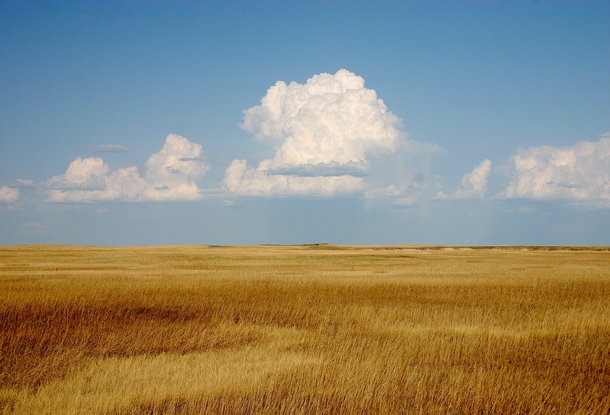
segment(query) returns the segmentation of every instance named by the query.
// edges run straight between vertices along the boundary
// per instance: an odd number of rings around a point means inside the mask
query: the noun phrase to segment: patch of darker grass
[[[209,314],[176,308],[148,307],[125,304],[94,305],[86,306],[75,304],[57,304],[42,306],[31,305],[26,307],[4,309],[0,314],[0,386],[37,386],[51,379],[63,376],[71,367],[88,358],[116,356],[124,357],[145,354],[171,352],[180,354],[239,346],[255,342],[260,339],[251,332],[242,330],[217,330],[218,322]]]

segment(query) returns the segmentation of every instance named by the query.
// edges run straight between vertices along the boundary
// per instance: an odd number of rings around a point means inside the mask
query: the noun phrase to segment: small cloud
[[[507,187],[499,196],[506,198],[525,198],[541,200],[550,199],[561,199],[572,202],[584,202],[594,207],[605,208],[610,207],[610,133],[606,133],[598,142],[583,141],[571,146],[558,147],[552,146],[530,147],[519,151],[511,159],[511,179]]]
[[[488,177],[491,171],[492,163],[490,160],[484,160],[469,173],[464,175],[454,195],[455,198],[460,199],[479,199],[484,197],[486,192]]]
[[[16,202],[19,198],[20,197],[20,193],[19,189],[5,186],[1,186],[0,189],[0,203],[12,203]]]
[[[41,224],[36,222],[30,222],[20,225],[23,227],[29,229],[39,229],[44,227],[45,226]]]
[[[55,176],[47,181],[47,186],[52,189],[71,189],[94,190],[102,190],[106,185],[106,179],[109,171],[109,167],[100,157],[82,158],[78,157],[70,163],[66,171],[63,175]]]
[[[398,208],[411,207],[417,204],[417,202],[424,198],[428,198],[430,189],[423,179],[416,174],[414,180],[410,181],[406,181],[399,185],[391,185],[384,187],[367,190],[363,195],[368,199],[378,199],[391,201],[391,205]]]
[[[222,202],[223,206],[227,207],[231,207],[235,206],[236,202],[232,200],[223,200]]]
[[[126,146],[118,144],[105,144],[103,145],[99,145],[91,146],[90,149],[93,153],[121,153],[126,152],[129,150]]]
[[[394,201],[394,205],[397,207],[410,207],[415,205],[417,201],[417,195],[413,194],[408,196],[399,198]]]
[[[142,196],[143,200],[158,201],[181,200],[194,200],[202,198],[202,191],[194,181],[206,174],[210,167],[203,157],[202,146],[178,135],[171,134],[166,137],[165,144],[159,152],[151,155],[146,163],[145,180],[147,184]]]
[[[393,184],[386,187],[372,189],[365,191],[365,197],[370,199],[378,197],[400,197],[414,192],[416,188],[415,183],[407,181],[402,184],[397,186]]]

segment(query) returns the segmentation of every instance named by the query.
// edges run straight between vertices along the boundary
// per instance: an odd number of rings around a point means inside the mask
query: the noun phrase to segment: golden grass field
[[[42,246],[0,247],[0,414],[437,414],[606,414],[610,413],[610,253],[607,248],[550,249],[424,249],[420,247],[322,246],[199,247],[195,246],[110,248],[106,247]]]

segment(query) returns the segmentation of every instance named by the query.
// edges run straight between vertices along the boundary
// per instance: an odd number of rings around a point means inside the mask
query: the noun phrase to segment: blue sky
[[[142,244],[362,243],[535,244],[610,244],[610,121],[608,116],[610,69],[610,3],[601,1],[471,1],[143,2],[10,2],[0,1],[0,244],[55,243],[123,245]]]

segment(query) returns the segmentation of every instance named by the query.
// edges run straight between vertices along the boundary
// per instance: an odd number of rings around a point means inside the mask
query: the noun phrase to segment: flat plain
[[[610,410],[610,255],[608,247],[496,247],[340,246],[339,245],[219,247],[207,246],[116,247],[34,246],[0,247],[0,413],[11,414],[440,414],[609,414]]]

